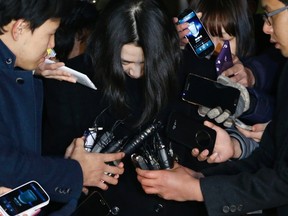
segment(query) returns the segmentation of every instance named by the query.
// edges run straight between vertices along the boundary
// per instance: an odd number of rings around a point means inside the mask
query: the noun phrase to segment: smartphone
[[[201,58],[208,56],[213,52],[215,48],[214,44],[204,26],[193,10],[189,8],[188,8],[182,12],[178,17],[178,24],[181,24],[186,22],[190,23],[188,29],[191,31],[185,36],[188,40],[190,46],[197,56]]]
[[[228,69],[233,66],[232,54],[231,53],[230,44],[228,40],[225,40],[221,49],[216,59],[215,64],[217,75],[219,75],[224,71]]]
[[[240,92],[238,89],[228,86],[223,85],[207,78],[191,73],[187,76],[184,88],[182,92],[182,100],[186,101],[186,102],[200,106],[204,106],[210,108],[220,107],[224,111],[225,109],[229,110],[231,114],[235,113],[238,101],[240,96]]]
[[[87,197],[83,198],[85,199],[79,203],[77,209],[73,212],[71,216],[93,216],[97,215],[102,216],[106,216],[110,215],[111,211],[109,206],[105,199],[103,197],[98,191],[91,189],[92,190]]]
[[[193,119],[192,118],[177,112],[172,112],[169,117],[166,129],[167,137],[176,142],[185,146],[189,148],[189,149],[198,148],[200,152],[206,149],[210,150],[209,151],[209,155],[211,155],[213,151],[215,143],[216,137],[216,131]]]
[[[49,203],[50,199],[48,194],[45,191],[40,185],[39,183],[33,180],[31,181],[26,183],[16,188],[11,191],[0,196],[0,212],[5,216],[23,215],[24,214],[30,215],[32,214],[37,210],[45,206]]]

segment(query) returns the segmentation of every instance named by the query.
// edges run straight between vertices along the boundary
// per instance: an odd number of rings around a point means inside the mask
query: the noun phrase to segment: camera
[[[216,137],[216,131],[189,117],[185,115],[181,114],[177,112],[172,112],[169,117],[166,129],[167,136],[172,140],[189,148],[189,149],[198,148],[200,152],[208,148],[209,152],[209,155],[211,155],[213,151],[215,143]]]

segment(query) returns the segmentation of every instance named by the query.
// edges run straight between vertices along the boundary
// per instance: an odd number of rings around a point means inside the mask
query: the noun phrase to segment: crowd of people
[[[157,0],[130,0],[110,1],[100,10],[88,1],[44,0],[0,0],[0,56],[2,60],[0,64],[0,132],[1,160],[0,194],[7,193],[13,188],[31,180],[39,182],[51,197],[50,203],[33,214],[54,216],[61,215],[107,215],[106,206],[110,215],[161,215],[165,216],[184,215],[243,215],[247,214],[266,215],[288,215],[287,153],[287,117],[286,87],[288,47],[288,35],[286,29],[288,22],[288,0],[266,0],[254,1],[253,8],[250,0],[194,0],[187,2],[203,23],[216,48],[213,54],[203,58],[198,58],[189,45],[186,36],[190,31],[188,22],[178,23],[178,18],[171,15],[164,2]],[[236,105],[237,115],[218,107],[207,107],[186,103],[181,97],[186,78],[190,72],[240,90],[240,98]],[[215,130],[216,134],[213,152],[196,148],[190,149],[168,138],[166,128],[170,115],[175,112]],[[215,66],[215,61],[225,41],[229,41],[234,65],[218,75]],[[78,83],[75,77],[62,69],[64,65],[85,74],[97,86],[96,90]],[[89,200],[96,191],[105,202],[105,210]],[[141,157],[147,166],[143,168],[132,161],[132,154]],[[263,47],[259,43],[259,26],[263,26],[263,31],[271,40],[261,40]],[[47,63],[48,49],[54,49],[57,55],[53,57],[54,63]],[[244,129],[234,122],[236,118],[252,128]],[[169,160],[162,168],[164,150]],[[97,148],[87,146],[90,137]],[[259,10],[265,19],[258,21]],[[191,143],[195,142],[191,136]]]

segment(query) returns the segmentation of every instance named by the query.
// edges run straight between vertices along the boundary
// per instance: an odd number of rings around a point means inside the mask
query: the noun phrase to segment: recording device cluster
[[[154,122],[147,126],[138,133],[132,135],[119,138],[116,134],[116,128],[120,125],[125,123],[122,119],[115,122],[111,129],[108,130],[97,123],[97,117],[93,126],[84,132],[85,140],[84,147],[86,151],[97,153],[109,153],[124,152],[126,157],[130,156],[132,161],[135,166],[145,170],[150,170],[169,169],[173,168],[175,157],[172,147],[171,140],[187,147],[190,149],[197,148],[201,151],[208,148],[210,155],[213,151],[216,137],[216,132],[212,129],[205,126],[188,117],[176,112],[172,112],[169,117],[165,131],[163,131],[164,125],[159,121],[154,120]],[[118,160],[108,163],[112,165],[118,165]]]
[[[116,140],[115,141],[114,130],[120,122],[116,122],[110,131],[100,132],[103,128],[96,125],[92,128],[90,128],[84,132],[85,140],[84,146],[85,150],[89,152],[106,153],[124,152],[126,155],[130,155],[138,149],[144,143],[146,139],[152,135],[159,129],[162,127],[162,123],[160,121],[151,124],[146,128],[138,134],[132,137],[126,137]],[[101,136],[98,138],[99,133]]]
[[[131,159],[135,166],[144,169],[168,169],[173,167],[173,152],[171,146],[167,148],[163,141],[158,132],[163,126],[161,122],[157,121],[149,125],[143,130],[139,133],[131,137],[124,137],[118,140],[114,134],[114,131],[122,121],[117,121],[113,126],[111,130],[103,131],[103,127],[99,127],[95,122],[93,127],[84,132],[85,140],[84,147],[87,152],[107,153],[124,152],[126,156],[131,156]],[[118,162],[113,162],[114,166]],[[134,153],[138,151],[142,153]]]
[[[144,144],[141,148],[141,153],[137,154],[135,153],[131,155],[131,159],[136,168],[137,167],[138,167],[145,170],[152,170],[169,169],[173,168],[174,160],[173,149],[172,151],[171,145],[168,146],[164,144],[163,140],[158,132],[157,132],[153,135],[152,140],[152,141],[153,142]]]

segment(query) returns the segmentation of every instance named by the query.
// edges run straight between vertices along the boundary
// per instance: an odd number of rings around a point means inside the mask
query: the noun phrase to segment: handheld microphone
[[[162,125],[163,124],[159,121],[157,122],[152,124],[148,127],[142,132],[135,137],[132,141],[125,145],[124,146],[121,150],[122,151],[126,154],[124,155],[130,155],[143,144],[145,140],[157,131]]]

